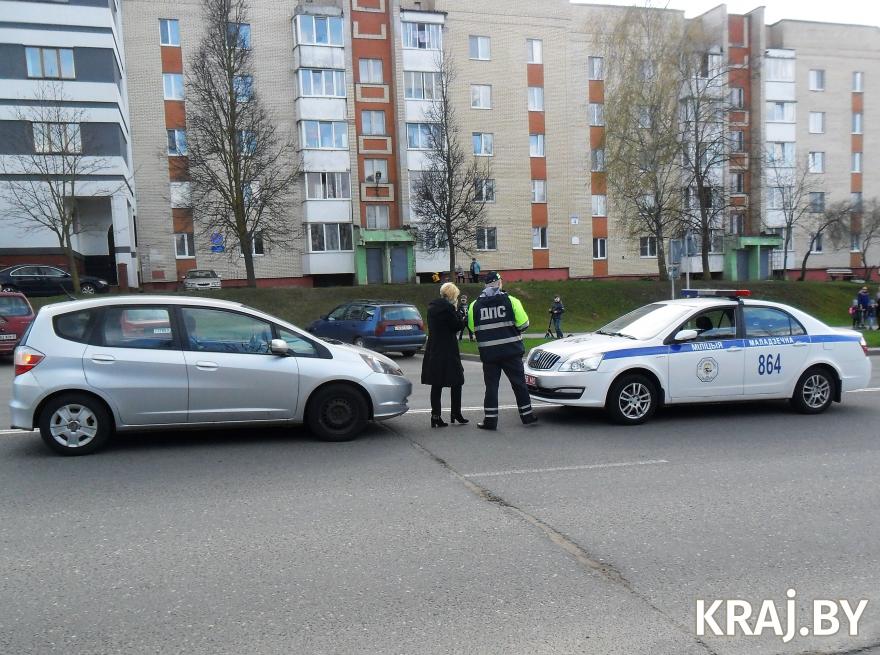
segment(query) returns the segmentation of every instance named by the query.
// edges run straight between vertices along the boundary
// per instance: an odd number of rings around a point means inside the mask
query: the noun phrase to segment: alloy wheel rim
[[[91,410],[81,404],[68,404],[57,409],[53,414],[50,420],[50,431],[54,440],[59,444],[67,448],[79,448],[87,445],[96,437],[98,430],[98,419]]]
[[[650,389],[644,384],[638,382],[634,382],[625,386],[621,391],[619,397],[619,409],[626,418],[632,420],[637,420],[643,418],[648,412],[651,406],[652,400]]]
[[[94,295],[95,291],[93,287],[89,286],[84,286],[80,289],[82,294],[89,295]]]
[[[813,409],[818,409],[825,405],[830,397],[831,390],[831,386],[826,377],[818,374],[814,374],[805,381],[802,391],[802,396],[804,401],[807,406]]]

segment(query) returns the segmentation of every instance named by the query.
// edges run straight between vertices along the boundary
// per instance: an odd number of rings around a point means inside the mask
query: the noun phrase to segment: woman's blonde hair
[[[460,294],[459,288],[453,283],[447,282],[440,287],[440,296],[455,304],[457,301]]]

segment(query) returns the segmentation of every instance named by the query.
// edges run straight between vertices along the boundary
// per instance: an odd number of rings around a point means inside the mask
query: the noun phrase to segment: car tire
[[[658,392],[653,381],[646,376],[638,373],[625,374],[614,381],[609,391],[606,402],[606,411],[613,422],[622,425],[637,425],[646,422],[655,412],[658,402]]]
[[[364,339],[361,337],[357,337],[352,341],[353,345],[354,345],[361,348],[366,348]]]
[[[90,283],[85,283],[80,285],[80,290],[81,294],[88,295],[95,295],[97,291],[96,287]]]
[[[833,402],[837,383],[834,375],[825,367],[814,367],[806,370],[797,383],[790,403],[799,413],[808,414],[818,414],[827,410]]]
[[[416,353],[416,351],[412,350],[408,350],[406,351],[401,351],[401,355],[405,358],[409,358],[413,357]]]
[[[104,446],[111,436],[114,428],[111,416],[103,404],[93,397],[85,394],[70,393],[60,395],[47,402],[42,409],[38,420],[38,424],[42,439],[47,446],[56,453],[69,456],[88,455]],[[71,430],[71,423],[75,423],[79,426]]]
[[[356,389],[346,384],[332,384],[318,390],[310,399],[307,407],[306,421],[313,434],[320,440],[336,442],[348,441],[357,437],[365,428],[368,418],[368,407],[363,395]]]

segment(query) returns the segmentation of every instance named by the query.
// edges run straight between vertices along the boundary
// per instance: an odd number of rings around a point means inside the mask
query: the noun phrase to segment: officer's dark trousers
[[[501,373],[503,371],[509,381],[514,392],[519,412],[521,417],[532,413],[532,409],[528,390],[525,382],[523,362],[521,358],[517,356],[495,362],[483,362],[483,370],[485,386],[484,410],[486,419],[497,419],[499,414],[498,392]]]

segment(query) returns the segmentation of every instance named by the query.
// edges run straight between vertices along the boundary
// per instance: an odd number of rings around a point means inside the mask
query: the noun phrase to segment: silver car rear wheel
[[[57,443],[68,448],[75,448],[87,446],[95,437],[98,432],[98,420],[94,413],[86,407],[80,404],[67,404],[57,409],[53,414],[49,422],[51,434]]]
[[[107,440],[112,432],[112,419],[102,403],[93,397],[85,394],[64,394],[50,400],[43,408],[39,417],[39,427],[43,441],[54,451],[66,455],[77,455],[88,454],[101,447]]]

